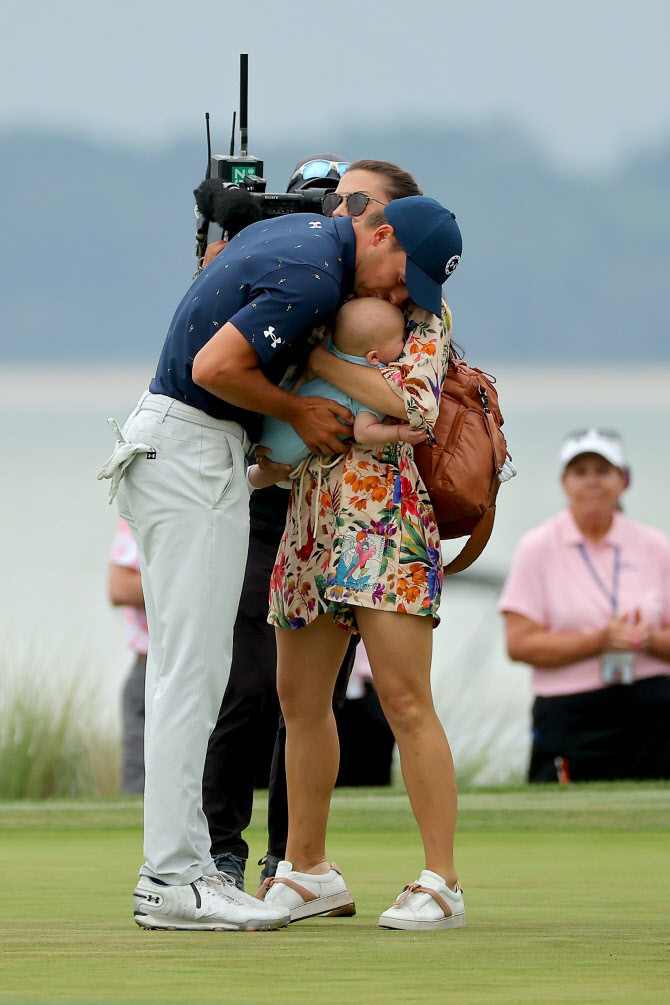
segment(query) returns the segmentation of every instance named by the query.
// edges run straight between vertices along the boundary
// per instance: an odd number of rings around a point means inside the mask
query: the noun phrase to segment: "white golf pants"
[[[152,452],[138,452],[126,469],[118,491],[119,511],[131,526],[138,545],[150,638],[146,679],[144,831],[145,863],[139,872],[171,884],[189,884],[203,875],[215,875],[207,823],[202,807],[202,777],[209,736],[215,724],[230,671],[233,633],[248,549],[249,497],[245,471],[244,432],[237,423],[211,418],[206,413],[168,397],[146,392],[124,426],[123,435],[128,442],[152,446]]]

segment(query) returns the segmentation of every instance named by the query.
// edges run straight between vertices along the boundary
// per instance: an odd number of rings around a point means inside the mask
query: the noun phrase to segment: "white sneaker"
[[[224,880],[220,874],[214,877],[204,876],[188,885],[165,885],[145,876],[140,876],[133,895],[134,920],[141,927],[149,929],[191,930],[272,930],[286,926],[289,921],[288,911],[278,906],[273,910],[238,890],[234,885]]]
[[[406,886],[392,907],[382,913],[379,919],[379,926],[385,928],[408,930],[434,930],[463,927],[465,923],[465,909],[462,890],[457,883],[455,891],[449,888],[442,877],[428,870],[424,870],[418,880]]]
[[[331,863],[329,872],[322,875],[296,872],[289,861],[279,861],[275,876],[269,878],[263,883],[255,897],[274,907],[282,906],[290,909],[290,922],[324,914],[329,914],[337,909],[346,908],[349,916],[355,913],[355,905],[342,874],[335,864]]]

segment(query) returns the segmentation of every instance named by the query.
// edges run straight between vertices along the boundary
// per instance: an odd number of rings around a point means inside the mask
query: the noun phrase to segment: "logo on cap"
[[[450,258],[445,267],[445,274],[447,277],[451,275],[458,265],[460,261],[460,255],[455,255]]]

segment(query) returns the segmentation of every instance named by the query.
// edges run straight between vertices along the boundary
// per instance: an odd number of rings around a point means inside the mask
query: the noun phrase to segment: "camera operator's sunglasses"
[[[333,213],[340,205],[345,200],[347,209],[350,216],[355,217],[359,216],[364,213],[370,201],[376,202],[383,206],[384,203],[362,192],[356,192],[345,195],[334,192],[330,192],[322,199],[322,208],[323,212],[326,217],[331,217]]]
[[[317,160],[309,161],[296,170],[289,183],[293,182],[296,178],[301,178],[306,181],[327,178],[332,170],[336,171],[340,178],[343,176],[350,166],[350,162],[339,162],[319,159]]]

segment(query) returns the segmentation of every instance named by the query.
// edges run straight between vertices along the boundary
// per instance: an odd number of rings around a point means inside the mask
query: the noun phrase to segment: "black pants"
[[[120,790],[124,793],[141,794],[144,790],[144,733],[145,711],[145,679],[147,658],[145,654],[138,653],[124,685],[122,696],[122,722],[123,726],[122,745],[122,785]]]
[[[661,676],[638,681],[629,686],[617,685],[574,695],[536,698],[533,707],[533,741],[528,779],[532,782],[557,782],[556,758],[566,759],[570,779],[576,781],[638,779],[670,779],[670,676]]]
[[[371,683],[365,682],[363,695],[359,698],[348,699],[339,710],[337,716],[337,725],[340,742],[340,762],[336,785],[341,786],[386,786],[391,784],[392,755],[395,743],[395,738],[382,709],[376,689]]]
[[[269,783],[268,829],[270,854],[283,858],[285,854],[288,824],[285,766],[285,727],[277,698],[275,630],[267,621],[270,578],[280,540],[284,529],[289,492],[277,489],[254,493],[251,498],[251,529],[248,559],[234,633],[231,673],[216,725],[210,738],[203,778],[203,806],[209,825],[213,856],[228,851],[247,859],[248,845],[241,836],[251,820],[254,788]],[[343,705],[358,638],[353,635],[335,687],[333,702],[335,709]],[[261,769],[271,760],[269,780]]]

